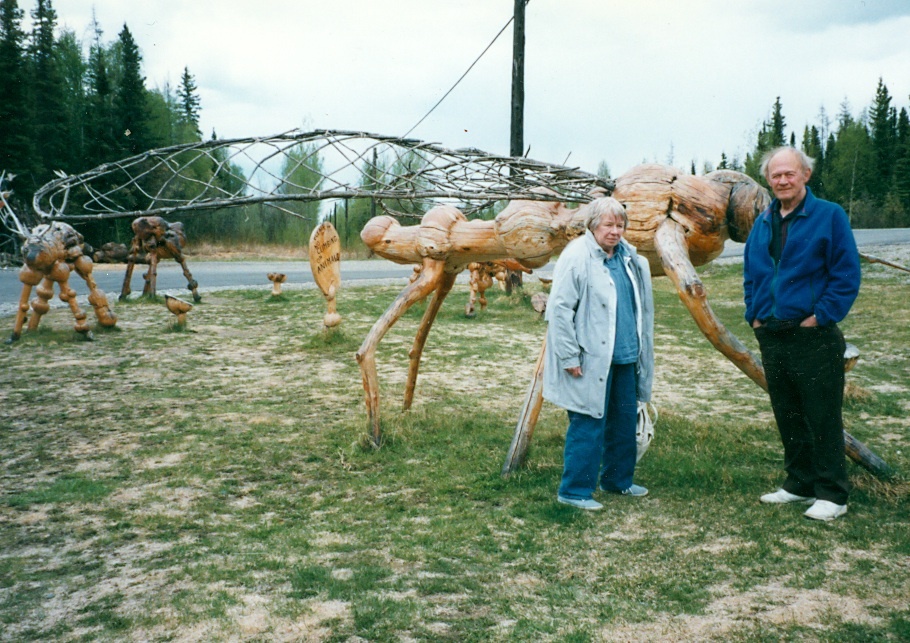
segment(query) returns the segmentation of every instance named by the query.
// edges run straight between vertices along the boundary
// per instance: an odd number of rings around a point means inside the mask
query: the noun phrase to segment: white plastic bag
[[[658,419],[658,413],[656,407],[648,403],[642,402],[638,402],[636,431],[637,451],[637,460],[638,462],[647,450],[654,436],[654,425]]]

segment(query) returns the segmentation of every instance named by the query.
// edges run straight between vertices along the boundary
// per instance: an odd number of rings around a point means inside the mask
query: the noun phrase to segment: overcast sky
[[[685,169],[693,159],[699,171],[706,160],[716,165],[722,152],[742,158],[778,95],[789,127],[800,137],[805,124],[817,124],[821,106],[833,120],[846,98],[855,116],[872,102],[879,76],[883,78],[899,108],[910,105],[910,0],[530,0],[526,10],[525,145],[535,160],[572,165],[592,172],[605,160],[615,176],[643,161],[670,162]],[[275,134],[292,129],[348,129],[397,136],[409,131],[456,82],[511,18],[514,0],[222,0],[216,3],[181,0],[54,0],[59,25],[68,27],[88,43],[93,9],[106,42],[114,41],[126,22],[141,49],[147,87],[177,86],[184,66],[195,77],[202,105],[201,126],[206,136],[239,137]],[[410,136],[452,148],[471,146],[501,155],[509,154],[512,36],[511,25],[452,93]],[[27,15],[34,7],[33,0],[18,0]]]

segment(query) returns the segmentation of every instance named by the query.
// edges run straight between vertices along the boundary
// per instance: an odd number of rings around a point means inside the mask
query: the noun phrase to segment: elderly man
[[[816,198],[807,186],[814,161],[796,148],[784,147],[767,152],[760,167],[776,198],[758,218],[747,240],[744,256],[744,280],[745,318],[754,330],[760,348],[771,404],[784,447],[785,480],[780,490],[761,496],[763,504],[803,503],[812,505],[804,514],[807,518],[830,521],[846,513],[849,485],[846,472],[842,416],[845,340],[837,325],[849,311],[858,294],[861,278],[858,253],[847,215],[839,205]]]

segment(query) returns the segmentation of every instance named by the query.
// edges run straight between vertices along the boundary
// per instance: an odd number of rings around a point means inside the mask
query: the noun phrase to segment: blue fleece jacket
[[[787,215],[796,217],[789,224],[788,236],[778,264],[774,262],[769,250],[771,239],[771,212],[777,200],[758,217],[747,240],[744,253],[744,279],[745,319],[751,325],[755,319],[801,320],[814,314],[820,326],[839,322],[847,315],[859,292],[861,275],[858,250],[846,213],[839,205],[815,197],[808,188],[802,210]]]

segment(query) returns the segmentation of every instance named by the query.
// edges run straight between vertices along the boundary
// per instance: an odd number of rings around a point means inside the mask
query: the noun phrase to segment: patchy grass
[[[910,328],[906,325],[908,280],[891,269],[866,265],[863,293],[843,329],[862,357],[848,378],[857,391],[846,409],[847,427],[898,471],[893,480],[879,481],[851,462],[851,513],[831,525],[805,521],[796,507],[761,507],[756,497],[781,481],[781,451],[765,394],[707,344],[666,279],[657,280],[657,435],[636,476],[653,493],[643,500],[607,497],[605,511],[589,514],[555,503],[565,425],[565,412],[545,404],[525,467],[506,481],[499,474],[545,327],[524,296],[490,292],[490,306],[473,319],[463,317],[466,286],[456,286],[429,336],[412,410],[400,411],[410,347],[425,307],[417,305],[387,334],[378,351],[385,444],[379,451],[364,445],[367,431],[360,374],[352,354],[401,287],[385,285],[342,289],[338,304],[344,323],[332,333],[321,329],[324,302],[315,290],[287,288],[279,299],[262,290],[209,293],[190,311],[184,332],[172,332],[173,317],[159,300],[117,304],[118,326],[90,343],[75,340],[68,309],[51,310],[39,330],[0,350],[0,640],[575,641],[621,640],[810,641],[897,641],[910,639],[908,499]],[[702,270],[713,309],[749,347],[756,345],[742,317],[739,265],[714,265]],[[539,288],[531,275],[526,290]]]

